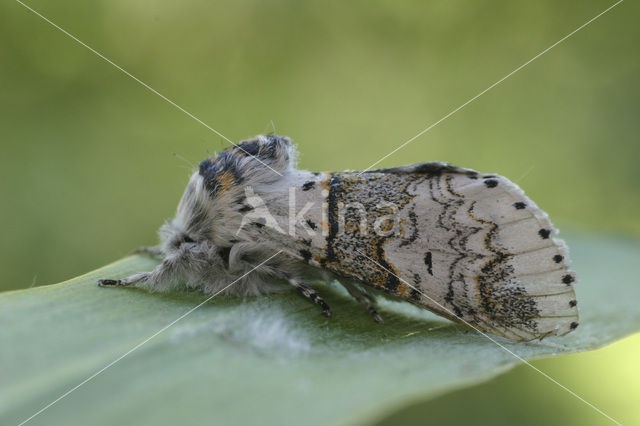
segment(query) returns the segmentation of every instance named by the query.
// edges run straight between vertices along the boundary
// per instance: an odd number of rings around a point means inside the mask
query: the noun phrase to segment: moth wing
[[[515,184],[502,176],[488,175],[442,163],[423,163],[410,166],[377,170],[370,173],[409,174],[415,182],[406,189],[415,198],[400,212],[406,226],[402,238],[387,239],[384,247],[385,257],[403,279],[420,291],[413,302],[458,321],[469,323],[480,330],[515,340],[525,341],[556,334],[563,335],[578,327],[578,313],[573,284],[576,275],[569,269],[568,251],[564,241],[554,238],[557,233],[546,214]],[[426,179],[413,179],[424,174]]]

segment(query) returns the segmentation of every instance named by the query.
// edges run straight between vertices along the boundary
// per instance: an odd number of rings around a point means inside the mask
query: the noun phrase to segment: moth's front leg
[[[169,281],[174,276],[176,271],[174,259],[166,259],[150,272],[137,273],[123,279],[102,279],[97,282],[100,287],[114,287],[135,286],[139,284],[146,284],[152,288],[156,288],[164,283]]]
[[[163,259],[161,263],[154,268],[151,272],[138,273],[123,279],[103,279],[98,281],[98,285],[102,287],[109,286],[135,286],[143,283],[147,287],[159,290],[168,289],[174,283],[183,281],[187,275],[199,272],[200,266],[209,264],[206,257],[208,245],[204,244],[199,245],[191,244],[183,247],[177,252]]]
[[[151,273],[145,272],[135,274],[123,279],[102,279],[97,282],[100,287],[115,286],[134,286],[137,284],[148,280]]]
[[[303,295],[322,308],[322,312],[324,316],[329,317],[331,316],[331,310],[329,306],[315,290],[299,282],[298,280],[289,278],[288,280],[291,285],[295,288]]]
[[[134,286],[137,284],[148,281],[151,275],[149,272],[135,274],[123,279],[102,279],[97,282],[100,287],[123,286]],[[163,256],[163,253],[159,247],[142,247],[132,252],[132,254],[145,254],[150,256],[159,257]]]

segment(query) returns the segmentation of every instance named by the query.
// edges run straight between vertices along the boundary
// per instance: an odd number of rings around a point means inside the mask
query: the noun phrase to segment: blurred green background
[[[292,137],[301,150],[300,167],[315,170],[363,169],[612,4],[603,0],[514,2],[502,1],[239,1],[235,2],[119,0],[86,2],[31,0],[27,4],[234,141],[273,130]],[[228,143],[20,5],[9,0],[0,5],[0,126],[3,135],[0,162],[1,223],[5,226],[0,247],[1,291],[59,282],[115,260],[139,246],[154,244],[156,228],[172,214],[194,164]],[[381,167],[437,160],[504,175],[518,183],[563,228],[640,236],[639,109],[640,80],[638,3],[625,2],[377,166]],[[524,386],[542,394],[555,391],[550,384],[521,369],[505,376],[503,386],[489,387],[494,405]],[[583,355],[544,361],[544,365],[565,365],[566,381],[590,368]],[[609,361],[596,364],[606,373],[607,363],[640,356],[640,341],[636,338],[622,350],[608,349]],[[575,421],[593,425],[602,420],[591,409],[575,406]],[[452,407],[475,398],[469,394],[446,397],[438,404]],[[553,419],[554,410],[539,406],[534,415]],[[640,398],[636,393],[620,392],[619,399]],[[595,381],[576,386],[587,391],[599,383]]]

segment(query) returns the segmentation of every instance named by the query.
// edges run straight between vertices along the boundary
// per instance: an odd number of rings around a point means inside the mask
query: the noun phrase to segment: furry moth
[[[557,233],[546,215],[519,187],[500,175],[488,175],[442,163],[427,163],[361,172],[316,173],[295,169],[297,151],[289,138],[272,135],[249,139],[201,162],[190,179],[174,217],[160,228],[161,247],[144,250],[164,258],[153,271],[138,273],[121,280],[107,279],[98,281],[100,286],[137,286],[160,291],[183,285],[211,294],[217,292],[281,249],[281,253],[224,291],[229,294],[258,295],[295,288],[330,317],[330,308],[308,282],[335,279],[381,323],[371,290],[379,290],[447,318],[511,340],[524,341],[568,333],[578,326],[578,314],[574,290],[575,274],[568,269],[569,259],[564,242],[552,237]]]

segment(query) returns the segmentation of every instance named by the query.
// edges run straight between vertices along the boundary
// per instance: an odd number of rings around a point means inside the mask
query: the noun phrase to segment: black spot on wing
[[[568,274],[562,278],[562,282],[568,285],[574,282],[575,280],[575,279],[572,275]]]
[[[558,254],[554,256],[553,257],[553,261],[556,263],[560,263],[565,258],[562,255]]]
[[[485,185],[489,188],[494,188],[498,185],[498,181],[494,179],[489,179],[484,181]]]
[[[312,256],[312,254],[309,250],[303,249],[298,253],[302,256],[304,262],[307,263],[308,263]]]
[[[514,207],[519,210],[524,209],[526,207],[526,203],[522,202],[517,202],[513,204]]]
[[[538,231],[538,233],[542,239],[548,239],[551,233],[551,230],[543,228]]]
[[[433,276],[432,263],[432,254],[429,250],[425,255],[424,260],[424,262],[427,266],[428,273]]]
[[[415,289],[412,289],[410,293],[410,298],[413,300],[417,301],[421,300],[421,295],[419,291]]]

